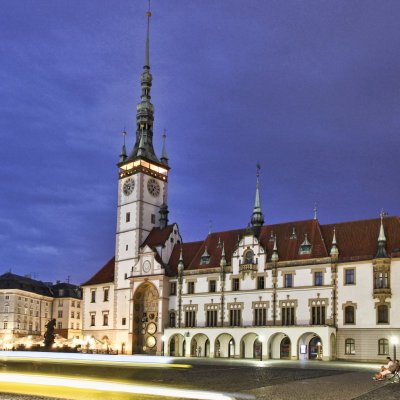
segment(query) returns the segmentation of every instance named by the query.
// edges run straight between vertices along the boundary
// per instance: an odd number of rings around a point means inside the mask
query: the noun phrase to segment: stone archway
[[[241,353],[241,358],[255,358],[259,359],[260,357],[260,353],[262,344],[260,343],[258,339],[258,335],[254,333],[247,333],[247,334],[243,336],[240,343]]]
[[[232,336],[233,335],[231,335],[227,333],[223,333],[216,338],[215,343],[215,357],[223,357],[225,358],[230,357],[234,357],[235,355],[235,342]]]
[[[135,292],[133,298],[133,324],[132,347],[133,354],[142,353],[155,355],[157,350],[158,333],[158,307],[159,295],[155,286],[149,282],[145,282],[138,287]]]
[[[168,344],[168,348],[166,352],[166,355],[178,357],[182,357],[185,356],[185,339],[183,335],[179,334],[176,334],[172,336],[171,337]]]
[[[283,337],[280,343],[280,358],[283,359],[291,359],[291,342],[289,337],[288,336],[284,336],[286,337]]]
[[[191,341],[191,356],[194,357],[207,357],[209,354],[209,338],[204,334],[200,333],[195,335],[194,335]]]
[[[297,346],[298,356],[299,360],[316,359],[318,358],[318,356],[322,357],[322,350],[323,352],[322,342],[321,338],[314,332],[305,332],[299,337]]]
[[[283,339],[287,337],[286,333],[281,332],[277,332],[269,337],[268,344],[268,358],[273,359],[280,359],[281,357],[281,344]]]

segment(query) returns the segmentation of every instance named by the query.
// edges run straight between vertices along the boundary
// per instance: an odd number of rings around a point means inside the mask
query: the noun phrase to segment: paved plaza
[[[2,364],[2,372],[15,372],[69,376],[74,378],[81,377],[109,382],[115,381],[152,387],[174,388],[194,393],[194,390],[226,394],[230,399],[259,399],[284,400],[288,399],[311,400],[343,400],[400,399],[400,384],[372,381],[372,375],[379,365],[332,362],[302,362],[264,361],[265,362],[232,360],[186,359],[176,359],[176,365],[186,365],[186,368],[153,367],[114,367],[98,365],[44,364],[20,363]],[[50,392],[35,391],[35,396],[28,396],[25,390],[22,395],[4,393],[0,394],[0,399],[21,400],[46,400],[52,397],[89,400],[90,399],[164,399],[168,397],[149,395],[106,393],[92,391],[78,392],[70,391],[66,393],[54,387]]]

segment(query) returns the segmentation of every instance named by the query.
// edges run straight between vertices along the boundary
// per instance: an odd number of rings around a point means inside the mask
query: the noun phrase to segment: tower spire
[[[141,75],[141,101],[137,104],[136,121],[136,139],[134,147],[128,158],[124,161],[131,161],[140,158],[145,158],[146,160],[155,162],[161,164],[154,151],[153,142],[154,106],[151,102],[151,96],[152,76],[150,72],[150,20],[151,14],[149,1],[149,7],[146,13],[147,21],[146,39],[145,48],[145,53],[143,71]]]
[[[124,126],[124,129],[122,133],[123,137],[123,145],[121,151],[121,153],[119,157],[119,162],[123,162],[125,161],[127,157],[126,150],[126,137],[127,133]]]
[[[164,128],[163,139],[163,145],[161,157],[160,159],[163,164],[168,165],[168,158],[166,148],[166,131]]]
[[[336,228],[334,227],[333,231],[332,246],[331,244],[330,256],[334,258],[337,258],[339,254],[339,251],[337,246],[336,233]]]
[[[256,236],[258,236],[260,232],[261,228],[264,223],[264,217],[261,208],[260,202],[259,185],[259,181],[260,171],[261,167],[259,163],[257,163],[256,168],[256,188],[255,201],[252,215],[251,220],[251,224],[253,228],[253,230]]]
[[[164,188],[163,197],[163,202],[160,208],[159,214],[160,214],[159,222],[160,224],[160,228],[161,230],[165,228],[168,224],[168,212],[169,214],[168,207],[166,201],[166,195],[165,190]]]

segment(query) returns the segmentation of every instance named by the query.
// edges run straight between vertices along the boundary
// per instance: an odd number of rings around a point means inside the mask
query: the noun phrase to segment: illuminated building
[[[144,67],[141,79],[141,100],[137,107],[135,145],[129,155],[124,144],[119,160],[118,203],[116,245],[115,257],[84,284],[84,334],[107,340],[120,352],[214,357],[307,359],[311,358],[365,360],[378,360],[389,353],[389,337],[400,334],[400,321],[395,312],[400,300],[400,275],[393,273],[400,265],[400,218],[384,217],[368,220],[322,225],[315,214],[313,219],[265,226],[259,192],[259,168],[257,174],[255,202],[252,217],[247,228],[209,234],[204,240],[183,244],[177,224],[168,225],[167,191],[169,167],[165,144],[160,159],[156,156],[153,146],[154,111],[150,96],[152,81],[149,58],[149,13]]]
[[[9,272],[0,276],[0,341],[0,348],[12,347],[21,339],[31,335],[37,343],[42,340],[47,322],[53,318],[57,320],[55,333],[67,339],[74,337],[81,337],[82,319],[80,310],[82,299],[81,289],[77,286],[69,283],[63,283],[51,284],[32,279],[28,276],[20,276]]]

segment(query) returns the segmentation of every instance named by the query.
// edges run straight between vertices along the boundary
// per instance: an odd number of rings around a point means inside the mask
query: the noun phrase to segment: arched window
[[[377,308],[377,323],[388,323],[389,321],[389,317],[388,306],[386,305],[379,305]]]
[[[345,309],[345,324],[354,324],[355,322],[355,311],[353,306],[346,306]]]
[[[244,255],[244,264],[254,264],[254,252],[252,250],[248,250]]]
[[[388,355],[389,353],[389,344],[388,339],[379,339],[378,342],[378,354],[381,355]]]
[[[169,317],[169,325],[171,328],[175,328],[176,324],[176,317],[175,312],[170,312]]]
[[[345,354],[347,355],[351,355],[355,354],[355,340],[351,338],[349,338],[345,340]]]

